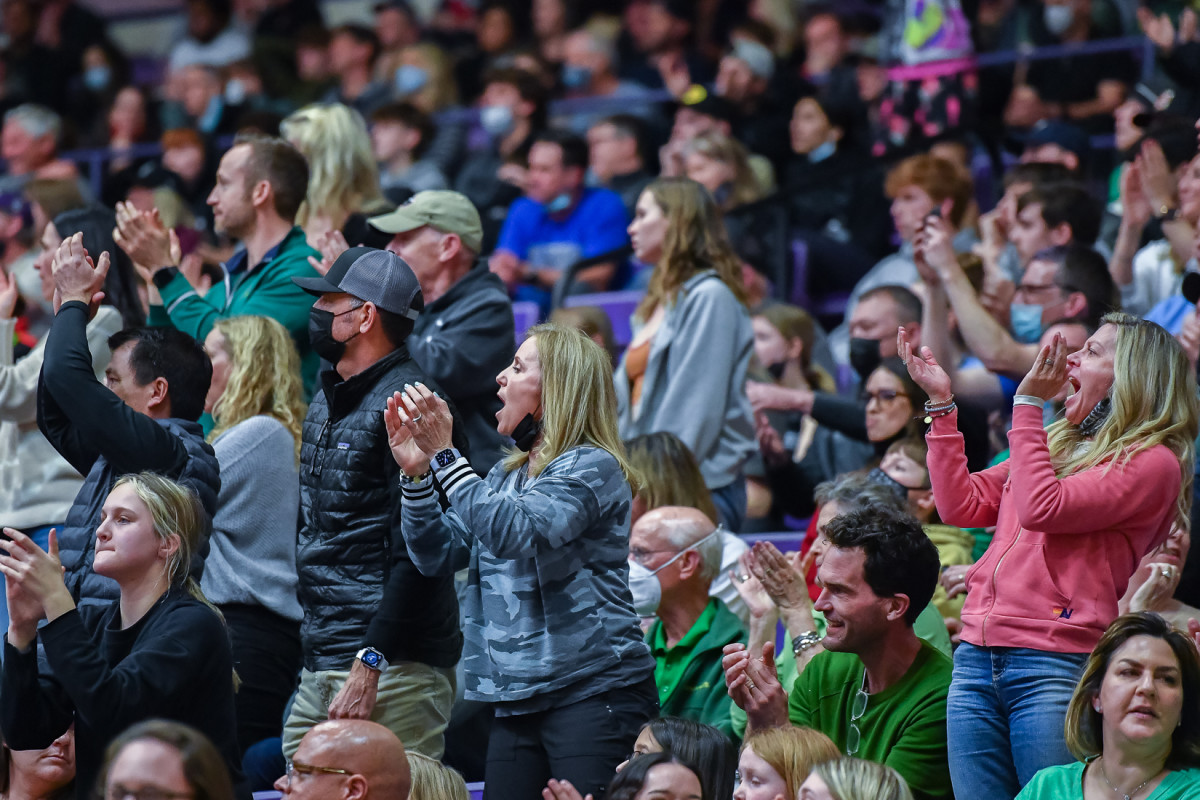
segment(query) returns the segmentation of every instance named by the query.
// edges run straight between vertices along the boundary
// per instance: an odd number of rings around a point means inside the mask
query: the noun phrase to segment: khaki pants
[[[443,755],[444,735],[454,698],[455,676],[453,669],[441,669],[417,662],[401,662],[389,666],[379,678],[377,701],[370,719],[391,729],[403,743],[406,749],[437,759]],[[348,670],[310,671],[304,668],[283,732],[283,753],[290,762],[305,733],[312,727],[328,718],[328,707],[348,676]]]

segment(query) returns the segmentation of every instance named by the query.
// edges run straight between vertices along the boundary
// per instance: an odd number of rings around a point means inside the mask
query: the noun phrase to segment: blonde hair
[[[406,750],[411,776],[411,787],[408,800],[469,800],[469,792],[461,773],[428,756]]]
[[[716,508],[694,455],[676,435],[665,431],[659,431],[641,435],[625,441],[627,459],[643,480],[641,485],[635,486],[635,495],[643,500],[647,511],[664,506],[680,506],[694,508],[705,514],[715,524],[719,522]]]
[[[731,208],[756,201],[762,198],[765,193],[759,180],[751,166],[749,153],[737,139],[718,131],[711,131],[700,135],[690,141],[685,150],[686,154],[696,153],[732,167],[734,174],[732,191],[726,202],[726,208]]]
[[[1114,378],[1110,395],[1112,403],[1111,411],[1096,433],[1089,447],[1081,447],[1086,440],[1078,426],[1062,418],[1047,429],[1050,456],[1059,478],[1102,465],[1106,472],[1114,466],[1123,466],[1136,454],[1161,444],[1175,454],[1180,464],[1181,481],[1175,505],[1175,523],[1189,525],[1194,464],[1194,444],[1200,424],[1200,402],[1195,375],[1182,349],[1173,337],[1159,325],[1127,314],[1107,313],[1100,322],[1116,326],[1116,346],[1114,356]]]
[[[801,786],[816,764],[840,757],[840,753],[835,743],[824,733],[808,727],[788,727],[763,730],[749,735],[740,750],[753,749],[754,753],[768,763],[785,782],[788,798],[797,798]]]
[[[631,486],[641,485],[636,472],[629,464],[618,431],[616,412],[617,404],[609,357],[601,347],[577,329],[545,322],[531,329],[528,336],[536,342],[541,375],[542,443],[532,458],[529,453],[514,450],[504,461],[505,468],[511,471],[528,462],[530,476],[536,476],[557,457],[576,447],[591,446],[607,451],[616,459]]]
[[[306,411],[300,374],[300,359],[292,338],[282,324],[271,318],[259,316],[239,316],[217,321],[213,327],[224,337],[224,349],[231,362],[231,369],[224,392],[216,402],[212,412],[216,424],[207,439],[212,442],[229,429],[254,416],[261,415],[273,417],[285,426],[292,435],[295,443],[295,454],[298,462],[302,437],[302,426]]]
[[[303,227],[311,217],[322,214],[336,221],[344,221],[349,214],[361,211],[371,213],[384,210],[387,206],[380,189],[378,172],[365,122],[358,112],[341,103],[310,105],[293,113],[282,122],[280,128],[282,135],[298,149],[309,164],[309,177],[307,195],[296,216],[296,224]]]
[[[798,339],[802,342],[801,369],[806,379],[813,388],[827,392],[836,392],[836,383],[830,374],[822,368],[812,364],[812,353],[816,339],[815,323],[811,315],[804,309],[783,303],[774,303],[758,311],[756,315],[761,317],[774,327],[787,342]]]
[[[428,74],[428,83],[408,100],[427,113],[432,114],[458,103],[458,89],[451,62],[440,47],[430,42],[421,42],[403,48],[397,55],[396,66],[406,63],[405,57],[414,55]]]
[[[746,295],[741,276],[741,262],[730,244],[720,211],[710,194],[698,182],[685,178],[658,178],[643,191],[649,192],[669,222],[664,238],[661,255],[652,273],[647,293],[635,312],[637,319],[646,320],[661,303],[673,304],[684,283],[696,274],[709,269],[714,270],[741,303],[746,304]]]
[[[812,771],[826,784],[834,800],[862,800],[867,797],[873,800],[914,800],[911,791],[903,778],[891,767],[852,757],[843,757],[817,764]]]

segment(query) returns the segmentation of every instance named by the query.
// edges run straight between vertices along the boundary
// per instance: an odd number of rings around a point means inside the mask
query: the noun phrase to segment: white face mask
[[[1048,31],[1055,36],[1060,36],[1070,28],[1074,20],[1074,9],[1072,4],[1063,5],[1045,6],[1043,10],[1043,20]]]
[[[641,617],[650,617],[655,615],[661,601],[661,584],[656,575],[688,552],[695,549],[714,536],[719,536],[724,530],[719,525],[712,533],[676,554],[653,571],[636,561],[629,560],[629,584],[632,595],[635,612]]]

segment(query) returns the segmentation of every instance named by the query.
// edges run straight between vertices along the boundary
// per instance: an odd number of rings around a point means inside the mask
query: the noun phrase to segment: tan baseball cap
[[[444,190],[427,190],[416,194],[392,212],[370,218],[369,224],[383,233],[394,234],[410,231],[428,225],[446,233],[453,233],[459,236],[465,246],[477,254],[481,252],[483,235],[481,221],[478,211],[467,197],[457,192]]]

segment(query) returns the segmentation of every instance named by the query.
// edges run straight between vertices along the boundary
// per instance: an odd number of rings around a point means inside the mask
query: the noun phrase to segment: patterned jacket
[[[535,478],[529,478],[526,467],[509,472],[499,463],[481,480],[461,455],[449,465],[435,465],[435,477],[449,499],[450,511],[442,512],[431,480],[405,486],[401,525],[408,552],[424,575],[446,575],[469,568],[464,604],[464,647],[465,697],[488,702],[516,701],[559,690],[616,666],[624,660],[642,658],[653,668],[628,589],[628,538],[632,492],[616,460],[606,450],[578,446],[555,459]]]

